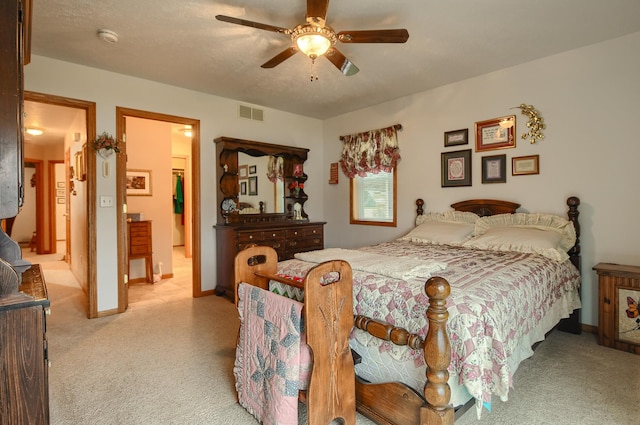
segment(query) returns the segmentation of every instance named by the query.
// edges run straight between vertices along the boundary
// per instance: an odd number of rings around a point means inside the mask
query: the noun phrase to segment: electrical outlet
[[[113,197],[111,196],[100,196],[100,207],[113,207]]]

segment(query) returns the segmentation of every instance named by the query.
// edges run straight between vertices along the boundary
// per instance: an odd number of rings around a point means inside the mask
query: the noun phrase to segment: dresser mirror
[[[285,213],[284,190],[284,183],[283,179],[277,179],[274,183],[268,178],[267,173],[270,161],[277,161],[277,157],[266,155],[255,157],[239,151],[238,156],[238,180],[240,189],[237,207],[239,214],[257,214],[261,213],[261,205],[263,213]]]
[[[302,171],[309,149],[226,137],[220,137],[214,140],[216,144],[216,163],[218,215],[218,224],[236,224],[280,221],[300,217],[301,208],[302,219],[308,219],[302,207],[307,198],[303,191],[293,196],[287,188],[294,179],[303,182],[307,175],[294,176],[294,169]],[[283,178],[273,182],[267,177],[270,166],[270,161],[278,161]]]

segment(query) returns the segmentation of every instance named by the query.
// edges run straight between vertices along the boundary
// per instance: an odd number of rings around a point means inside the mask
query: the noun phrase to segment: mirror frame
[[[215,138],[217,164],[216,168],[217,186],[217,201],[218,205],[217,224],[247,223],[270,222],[291,219],[290,205],[285,201],[285,213],[240,214],[236,211],[231,213],[225,213],[222,208],[222,204],[225,199],[232,199],[238,206],[240,189],[238,178],[238,153],[242,152],[255,157],[269,155],[283,157],[284,161],[285,191],[288,176],[293,176],[294,165],[304,163],[307,158],[309,149],[227,137]]]

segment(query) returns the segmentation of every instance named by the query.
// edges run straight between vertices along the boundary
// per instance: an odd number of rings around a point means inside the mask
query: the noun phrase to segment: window
[[[350,224],[357,224],[387,226],[396,227],[396,176],[395,169],[389,172],[381,171],[376,174],[369,172],[363,177],[357,175],[351,178],[350,193]]]

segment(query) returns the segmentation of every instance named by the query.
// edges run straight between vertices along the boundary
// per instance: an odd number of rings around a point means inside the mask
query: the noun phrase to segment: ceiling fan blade
[[[405,29],[389,29],[385,30],[366,30],[346,31],[342,31],[337,34],[339,40],[344,43],[403,43],[407,41],[409,37],[409,32]]]
[[[263,68],[272,68],[278,65],[298,52],[298,48],[294,46],[291,46],[260,66]]]
[[[216,15],[216,19],[220,21],[246,26],[278,33],[286,34],[290,34],[290,30],[285,28],[280,27],[247,20],[227,16],[223,15]]]
[[[325,54],[328,60],[334,64],[345,76],[351,76],[359,72],[359,69],[337,49],[335,47],[331,47]]]
[[[324,27],[324,23],[326,19],[327,12],[329,4],[329,0],[307,0],[307,10],[306,14],[307,22],[312,23],[316,23]],[[308,22],[311,17],[312,22]]]

